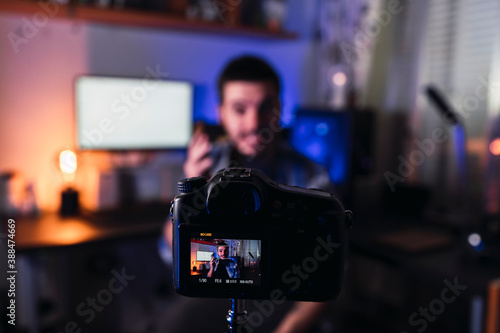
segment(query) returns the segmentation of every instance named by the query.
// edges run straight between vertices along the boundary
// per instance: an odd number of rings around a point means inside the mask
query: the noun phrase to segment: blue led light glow
[[[302,110],[296,113],[291,129],[290,142],[292,147],[315,162],[328,168],[332,182],[338,184],[344,183],[348,178],[348,172],[350,157],[350,117],[348,113],[342,112],[308,111]]]

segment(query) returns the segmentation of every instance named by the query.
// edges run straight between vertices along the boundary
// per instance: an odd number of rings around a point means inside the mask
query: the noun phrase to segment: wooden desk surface
[[[107,222],[102,219],[94,219],[91,217],[77,216],[71,217],[62,217],[55,213],[47,213],[35,218],[15,218],[16,224],[16,233],[15,237],[16,249],[20,251],[63,246],[79,245],[92,242],[130,237],[152,235],[156,234],[160,235],[163,223],[166,221],[167,213],[164,214],[164,218],[157,217],[145,217],[142,219],[124,221],[122,224],[120,221],[113,221]]]

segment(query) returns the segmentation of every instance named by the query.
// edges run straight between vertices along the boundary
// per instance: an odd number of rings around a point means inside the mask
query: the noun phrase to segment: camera
[[[207,183],[204,177],[187,178],[178,182],[180,194],[172,201],[171,210],[173,235],[174,286],[177,292],[186,296],[243,299],[283,299],[301,301],[326,301],[336,297],[341,289],[346,241],[346,230],[351,226],[351,212],[345,210],[339,199],[334,195],[320,190],[303,188],[276,183],[258,170],[243,168],[229,168],[218,171]]]

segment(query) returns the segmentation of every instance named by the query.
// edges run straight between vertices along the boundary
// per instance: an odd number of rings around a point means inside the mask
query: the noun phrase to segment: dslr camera
[[[279,184],[268,178],[260,170],[241,168],[228,168],[220,171],[208,182],[202,177],[184,179],[178,182],[180,193],[172,202],[171,211],[173,230],[174,285],[177,292],[186,296],[243,299],[284,299],[300,301],[326,301],[336,297],[341,289],[346,243],[346,230],[351,226],[351,212],[345,211],[337,196],[320,190],[303,188]]]

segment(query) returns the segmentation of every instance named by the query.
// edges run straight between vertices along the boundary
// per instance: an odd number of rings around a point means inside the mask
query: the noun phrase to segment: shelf
[[[237,26],[230,26],[215,22],[209,22],[198,20],[191,20],[162,13],[142,11],[138,10],[101,8],[90,6],[68,5],[58,5],[57,10],[54,6],[48,10],[44,10],[39,3],[48,3],[48,1],[6,0],[0,0],[0,12],[23,13],[28,14],[45,13],[50,17],[64,19],[110,25],[116,25],[134,27],[159,29],[200,33],[206,33],[270,39],[286,39],[290,40],[298,38],[295,33],[280,31],[275,32],[260,28]],[[51,7],[56,2],[50,1]]]

